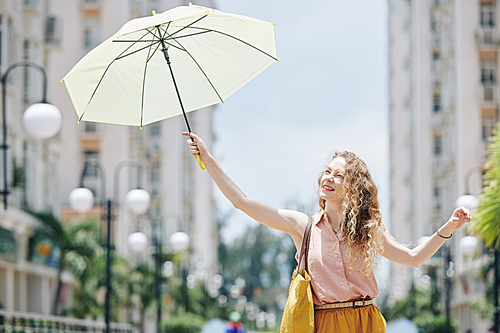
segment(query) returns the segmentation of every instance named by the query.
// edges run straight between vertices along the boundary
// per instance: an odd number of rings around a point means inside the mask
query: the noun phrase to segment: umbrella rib
[[[150,42],[154,41],[154,39],[152,40],[113,40],[113,42],[130,42],[134,43],[137,42]]]
[[[276,61],[280,61],[279,60],[266,52],[255,46],[239,38],[223,32],[216,30],[206,28],[198,27],[192,27],[192,26],[188,28],[195,29],[197,29],[218,33],[234,39],[251,47],[255,49],[268,56]]]
[[[124,58],[131,55],[146,49],[149,47],[151,47],[151,45],[147,46],[146,46],[136,50],[128,54],[126,54],[122,56],[117,57],[115,60],[123,59]],[[159,41],[156,41],[151,44],[154,44],[159,43]]]
[[[189,37],[197,35],[204,34],[209,32],[211,31],[204,31],[202,32],[194,33],[186,35],[170,38],[171,35],[165,39],[166,41],[170,39],[178,39],[182,38]]]
[[[185,51],[198,67],[207,80],[214,91],[222,103],[224,103],[224,101],[213,84],[200,65],[196,60],[184,46],[174,37],[173,40],[174,41],[180,45],[183,51]],[[167,35],[168,34],[168,38],[172,37],[172,34],[170,34],[169,35],[166,29],[164,30],[160,27],[158,28],[165,32],[164,33],[162,37],[165,41],[165,42],[174,47],[176,47],[176,46],[169,43],[165,40],[165,35]],[[198,21],[203,18],[205,17],[201,17]],[[161,36],[161,31],[160,34]]]
[[[171,34],[168,35],[171,36],[172,36],[178,33],[187,28],[189,28],[194,24],[207,17],[210,14],[207,14],[203,16],[189,24],[176,31]],[[170,25],[171,21],[169,21],[168,24],[167,29],[166,27],[165,33],[167,33],[166,31]]]
[[[157,43],[156,49],[152,52],[154,53],[150,55],[152,56],[148,58],[147,61],[149,62],[156,52],[161,44],[162,43]]]
[[[132,46],[136,44],[134,43],[129,46],[116,58],[112,61],[109,63],[101,77],[98,82],[91,96],[88,101],[82,114],[79,118],[78,122],[80,122],[84,115],[85,115],[86,111],[96,92],[99,86],[111,65],[123,54],[132,47]],[[146,33],[137,40],[140,40],[145,36],[148,34]]]
[[[187,49],[176,39],[173,40],[176,42],[182,47],[183,51],[185,51],[198,67],[205,77],[217,95],[222,103],[224,103],[223,99],[222,98],[213,84],[200,65]]]
[[[142,129],[143,123],[143,111],[144,99],[145,87],[145,83],[147,71],[147,67],[148,63],[151,58],[149,57],[151,52],[151,48],[153,45],[153,41],[149,46],[149,48],[148,53],[146,57],[146,61],[144,67],[143,81],[142,85],[141,102],[141,110],[140,125],[140,129]],[[157,42],[158,46],[157,47],[151,56],[152,57],[158,48],[160,44],[158,43]]]

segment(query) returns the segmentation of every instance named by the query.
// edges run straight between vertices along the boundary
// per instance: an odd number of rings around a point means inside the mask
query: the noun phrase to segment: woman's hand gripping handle
[[[190,140],[187,141],[191,154],[196,157],[197,160],[199,165],[202,170],[205,170],[205,167],[201,159],[200,155],[208,153],[208,150],[206,146],[202,140],[196,135],[192,133],[184,132],[183,131],[182,135],[190,137]],[[202,148],[203,154],[199,149]]]
[[[182,135],[190,137],[190,140],[187,140],[191,154],[196,157],[197,160],[199,165],[202,170],[205,170],[205,166],[201,159],[202,156],[206,156],[209,152],[208,153],[208,149],[202,139],[193,133],[185,132],[183,132]]]

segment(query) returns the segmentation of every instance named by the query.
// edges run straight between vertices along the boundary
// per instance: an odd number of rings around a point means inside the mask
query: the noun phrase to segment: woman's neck
[[[339,205],[338,206],[326,203],[324,211],[328,218],[328,220],[334,232],[338,232],[340,228],[342,220],[342,207],[343,206]]]

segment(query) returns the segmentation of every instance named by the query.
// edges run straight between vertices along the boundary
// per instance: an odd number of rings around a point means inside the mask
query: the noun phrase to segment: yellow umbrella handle
[[[200,155],[198,154],[197,153],[196,158],[197,160],[199,165],[202,170],[205,170],[205,167],[200,158]]]

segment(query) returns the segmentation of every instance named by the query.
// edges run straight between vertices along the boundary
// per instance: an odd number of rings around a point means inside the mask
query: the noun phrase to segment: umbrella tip
[[[154,16],[156,15],[156,11],[154,9],[152,12],[153,17]]]

